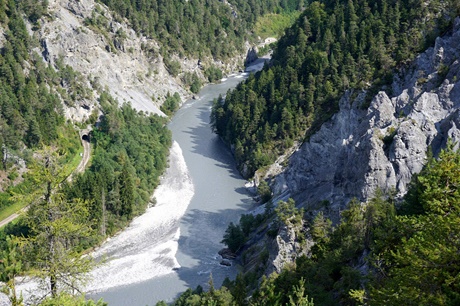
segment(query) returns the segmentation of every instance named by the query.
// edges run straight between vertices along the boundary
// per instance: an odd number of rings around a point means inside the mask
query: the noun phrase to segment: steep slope
[[[107,9],[91,0],[74,1],[66,0],[51,0],[49,4],[49,14],[53,17],[45,19],[38,33],[43,48],[42,53],[45,59],[53,65],[60,57],[64,64],[68,65],[86,77],[88,81],[97,84],[103,89],[107,87],[112,95],[118,99],[120,103],[128,102],[138,110],[154,113],[162,113],[159,109],[168,92],[173,93],[178,91],[183,98],[189,94],[184,90],[179,81],[170,76],[163,63],[162,58],[158,53],[159,47],[155,41],[140,37],[124,23],[117,22]],[[195,65],[195,69],[199,68]]]
[[[340,100],[338,111],[314,133],[288,158],[287,167],[271,179],[275,197],[265,205],[264,214],[258,209],[252,214],[242,216],[239,225],[230,224],[224,239],[231,250],[242,253],[240,258],[246,272],[217,293],[211,290],[204,293],[188,290],[175,305],[184,305],[187,298],[196,301],[193,305],[204,305],[204,300],[225,297],[226,304],[249,305],[309,305],[313,296],[315,305],[357,305],[456,304],[458,300],[458,287],[450,281],[458,274],[458,221],[460,217],[458,195],[459,153],[449,150],[458,149],[460,116],[460,17],[456,17],[447,34],[436,39],[435,44],[395,73],[385,90],[369,96],[366,90],[347,90]],[[292,200],[283,201],[292,196],[300,209],[296,209]],[[394,203],[409,191],[410,196]],[[441,157],[436,162],[430,152]],[[417,180],[411,180],[424,169]],[[270,277],[258,279],[264,273]],[[275,165],[277,172],[283,166]],[[454,146],[446,145],[453,140]],[[249,299],[245,294],[251,291]]]
[[[349,89],[367,90],[369,102],[378,90],[390,83],[393,71],[411,61],[416,55],[434,43],[434,38],[442,33],[453,19],[459,9],[457,1],[395,1],[351,0],[349,1],[319,1],[310,3],[295,23],[278,42],[270,65],[261,72],[228,94],[224,102],[215,105],[212,117],[215,130],[226,142],[234,148],[236,161],[239,169],[245,177],[252,177],[256,171],[270,164],[295,142],[311,135],[338,110],[340,97]]]
[[[327,201],[328,208],[333,210],[331,217],[338,218],[339,212],[350,199],[355,197],[361,201],[365,201],[374,195],[375,191],[379,188],[385,191],[395,188],[399,195],[405,194],[412,176],[420,171],[425,163],[429,149],[436,155],[450,137],[454,142],[460,140],[459,120],[460,92],[460,19],[456,18],[452,35],[436,39],[436,44],[421,55],[409,66],[395,75],[391,87],[387,91],[392,94],[381,91],[373,98],[368,109],[363,108],[365,92],[347,92],[340,102],[340,111],[293,154],[285,171],[275,179],[275,193],[293,197],[302,205],[313,208],[323,201]]]
[[[108,87],[111,94],[118,99],[120,103],[128,102],[138,110],[161,114],[159,108],[169,94],[178,92],[183,100],[191,94],[186,89],[195,82],[200,84],[209,78],[210,70],[217,69],[225,73],[242,69],[245,49],[249,47],[245,41],[251,37],[247,27],[253,24],[248,20],[266,12],[273,12],[279,5],[278,1],[271,1],[267,7],[262,3],[254,3],[249,7],[238,5],[234,7],[228,3],[213,2],[207,5],[201,2],[187,3],[138,1],[135,5],[123,3],[123,1],[67,0],[49,0],[49,18],[43,18],[41,26],[37,34],[41,42],[42,53],[46,61],[53,64],[59,59],[83,75],[93,84],[97,84],[102,88]],[[237,17],[240,11],[244,13],[242,18]],[[290,5],[297,8],[297,0]],[[196,92],[197,88],[191,90]]]

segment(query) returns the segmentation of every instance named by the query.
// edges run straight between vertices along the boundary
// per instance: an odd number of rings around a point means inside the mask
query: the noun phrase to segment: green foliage
[[[181,99],[179,93],[175,92],[174,95],[171,96],[169,92],[168,93],[164,102],[160,108],[166,115],[171,116],[178,110],[181,102]]]
[[[254,293],[249,301],[249,305],[259,306],[266,305],[306,306],[314,306],[313,300],[308,297],[306,290],[306,282],[302,276],[297,279],[291,277],[285,278],[294,271],[287,269],[279,275],[273,274],[268,278],[263,277],[260,287]]]
[[[202,84],[202,83],[198,75],[194,72],[193,73],[189,72],[185,72],[182,77],[182,80],[186,86],[189,86],[191,92],[194,93],[198,93],[201,88]]]
[[[381,241],[372,259],[379,272],[371,286],[370,298],[380,304],[395,305],[403,303],[407,305],[454,305],[460,302],[460,288],[457,279],[460,272],[460,256],[458,252],[460,245],[460,193],[458,181],[460,173],[460,155],[449,147],[439,154],[439,158],[430,160],[424,169],[416,178],[399,216],[389,219],[376,238]]]
[[[208,1],[204,0],[180,1],[139,0],[135,1],[123,0],[98,0],[120,15],[119,17],[128,19],[133,27],[137,32],[156,39],[161,43],[164,50],[163,54],[174,53],[181,55],[193,56],[197,57],[208,56],[218,59],[227,59],[243,51],[244,41],[250,38],[249,30],[254,25],[257,18],[268,13],[296,10],[301,7],[302,0],[292,0],[288,1],[276,0],[257,0],[251,1],[233,0],[229,1],[231,6],[220,1]]]
[[[193,291],[189,289],[179,296],[176,300],[173,305],[177,306],[230,306],[234,305],[232,302],[233,298],[229,290],[225,287],[221,287],[221,289],[216,289],[215,290],[211,274],[211,277],[209,283],[209,287],[210,287],[208,291],[203,291],[200,285]],[[157,306],[164,305],[162,301],[156,304]]]
[[[181,67],[180,63],[176,60],[166,58],[165,57],[164,62],[169,73],[170,74],[175,77],[177,77],[180,72],[181,68]]]
[[[262,278],[258,286],[247,299],[241,296],[247,289],[250,283],[241,275],[234,281],[225,281],[225,287],[230,288],[234,305],[313,305],[312,298],[316,305],[457,305],[460,301],[458,276],[460,272],[460,188],[460,153],[453,151],[453,144],[449,143],[447,149],[442,151],[437,159],[431,158],[425,168],[413,181],[403,203],[395,211],[394,192],[386,194],[378,190],[368,204],[352,200],[341,214],[341,222],[334,226],[320,211],[310,224],[310,236],[314,241],[310,257],[303,256],[297,259],[295,265],[287,265],[281,273]],[[300,220],[293,201],[279,203],[275,211],[278,219],[292,226]],[[253,216],[246,215],[240,219],[240,227],[231,223],[231,230],[237,232],[240,240],[256,228],[249,225],[256,224]],[[196,304],[180,303],[176,305],[198,305],[202,299],[195,296]],[[193,296],[191,290],[180,298]]]
[[[18,241],[13,238],[8,236],[6,239],[6,248],[2,251],[0,263],[0,282],[2,282],[1,289],[0,291],[8,297],[10,302],[12,306],[16,306],[23,305],[23,301],[22,296],[17,296],[16,291],[16,279],[23,271],[22,262],[18,253]]]
[[[58,290],[70,292],[78,288],[87,277],[87,273],[93,266],[92,259],[88,257],[82,257],[77,247],[80,241],[89,237],[93,234],[88,211],[90,204],[79,199],[66,200],[61,193],[60,186],[62,182],[62,169],[58,165],[56,155],[45,151],[42,160],[32,171],[32,175],[39,186],[37,190],[38,197],[34,194],[26,196],[24,200],[31,203],[25,217],[25,222],[29,229],[29,235],[18,238],[22,259],[25,263],[26,269],[31,270],[33,274],[41,279],[44,291],[56,298]]]
[[[272,193],[270,188],[268,184],[265,180],[262,180],[257,187],[257,192],[261,199],[261,203],[265,203],[269,201],[272,197]]]
[[[284,201],[280,201],[275,209],[275,213],[278,219],[287,226],[297,226],[301,225],[304,211],[303,209],[297,209],[295,205],[295,201],[291,198],[286,202]]]
[[[70,124],[66,123],[63,115],[61,99],[68,104],[73,104],[76,99],[82,99],[88,97],[90,93],[82,81],[82,77],[69,67],[64,65],[61,60],[56,61],[56,70],[45,63],[40,55],[31,50],[40,44],[35,37],[30,37],[24,21],[25,17],[37,27],[39,18],[47,14],[48,1],[44,0],[35,1],[29,0],[21,1],[1,1],[0,6],[0,23],[2,27],[5,42],[0,50],[0,143],[2,159],[2,169],[11,180],[3,184],[0,199],[0,208],[4,211],[10,210],[15,203],[11,199],[11,195],[16,193],[26,194],[35,188],[24,174],[19,177],[18,165],[23,159],[28,165],[33,158],[33,152],[45,146],[57,147],[68,163],[74,157],[80,145],[76,131]]]
[[[190,85],[190,90],[191,92],[196,94],[197,93],[200,91],[202,85],[201,81],[196,74],[192,75],[194,76],[191,86]]]
[[[285,268],[278,276],[274,275],[267,279],[263,280],[261,285],[252,296],[251,302],[255,305],[290,305],[296,298],[304,303],[310,302],[306,295],[313,298],[316,305],[333,305],[338,304],[353,305],[357,295],[349,293],[361,289],[361,284],[364,279],[361,273],[356,268],[365,252],[374,246],[374,230],[378,228],[395,213],[392,205],[379,191],[374,199],[364,206],[356,200],[350,202],[348,208],[342,212],[342,222],[333,228],[332,222],[324,217],[323,213],[319,212],[310,225],[310,234],[315,243],[311,250],[311,257],[301,257],[296,261],[296,265]],[[294,206],[293,200],[283,203],[279,212],[280,218],[292,226],[296,221]],[[303,235],[299,231],[296,236]],[[300,296],[305,296],[301,300]]]
[[[221,242],[227,245],[230,250],[235,253],[239,251],[240,249],[249,238],[250,234],[267,219],[267,216],[262,214],[255,215],[251,214],[242,214],[238,224],[230,223],[224,235],[224,238]]]
[[[246,241],[246,238],[240,226],[236,225],[232,222],[231,222],[226,230],[222,241],[221,242],[227,245],[230,250],[235,253],[243,246]]]
[[[285,30],[294,24],[295,20],[299,17],[300,13],[299,11],[292,11],[294,12],[279,14],[268,14],[258,19],[254,27],[255,34],[263,39],[270,37],[274,37],[277,38],[281,37]]]
[[[215,82],[221,80],[223,76],[222,73],[222,72],[219,68],[214,66],[211,66],[205,70],[205,76],[208,80],[210,82]]]
[[[48,297],[38,305],[43,306],[106,306],[109,305],[101,299],[96,302],[92,300],[86,300],[84,296],[74,296],[67,293],[60,293],[55,297]]]
[[[234,146],[238,170],[244,171],[243,176],[250,177],[258,169],[272,162],[296,140],[302,141],[303,137],[312,133],[317,129],[337,111],[339,100],[346,90],[369,90],[369,96],[391,80],[392,71],[413,58],[428,45],[433,43],[432,38],[446,30],[442,15],[450,19],[454,16],[451,9],[457,1],[445,1],[441,7],[437,1],[395,1],[351,0],[310,2],[295,23],[278,42],[270,64],[254,76],[250,76],[246,81],[227,94],[225,101],[214,105],[212,115],[213,128],[228,144]],[[443,13],[434,14],[435,10]]]
[[[99,230],[101,237],[94,237],[88,242],[88,246],[92,245],[107,234],[111,235],[115,232],[134,216],[144,211],[150,200],[150,196],[159,182],[159,177],[167,166],[167,157],[171,143],[171,134],[165,125],[168,120],[157,115],[148,115],[135,111],[130,105],[126,104],[119,108],[118,103],[106,93],[101,93],[100,101],[104,114],[100,124],[92,133],[91,140],[94,147],[94,153],[91,166],[85,173],[74,179],[74,183],[66,187],[65,191],[67,199],[78,198],[91,200],[93,204],[89,207],[92,218],[95,223],[94,227]],[[177,94],[170,98],[177,99]]]
[[[313,299],[309,300],[308,296],[305,295],[305,282],[303,278],[301,278],[299,285],[295,286],[293,289],[293,294],[289,296],[289,306],[314,306]]]
[[[315,243],[311,250],[311,258],[302,257],[298,259],[295,266],[284,270],[281,274],[264,281],[253,297],[257,302],[262,297],[272,296],[270,303],[287,303],[287,295],[283,294],[293,286],[298,286],[301,279],[305,278],[305,290],[317,305],[343,304],[348,305],[457,305],[460,297],[457,279],[460,270],[458,250],[460,246],[458,237],[460,220],[459,196],[457,179],[460,175],[460,154],[448,149],[441,152],[438,159],[431,159],[420,175],[415,179],[401,208],[396,211],[392,199],[392,194],[388,197],[378,190],[374,198],[364,205],[354,200],[350,202],[348,208],[342,212],[342,221],[334,227],[320,212],[314,219],[311,225],[310,233]],[[366,274],[357,267],[367,267],[366,261],[373,267]]]

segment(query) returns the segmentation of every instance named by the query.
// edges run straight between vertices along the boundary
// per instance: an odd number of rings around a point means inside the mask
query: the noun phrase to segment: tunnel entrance
[[[90,138],[89,135],[85,134],[82,136],[82,140],[84,140],[88,142],[90,142]]]

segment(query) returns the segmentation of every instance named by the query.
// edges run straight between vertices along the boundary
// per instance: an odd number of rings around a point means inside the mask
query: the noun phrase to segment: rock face
[[[257,47],[253,47],[248,50],[245,62],[246,66],[247,65],[253,62],[258,59],[258,49]]]
[[[87,79],[89,87],[96,85],[103,89],[107,88],[111,95],[116,98],[120,104],[125,102],[130,103],[136,110],[163,115],[159,108],[164,101],[168,92],[172,94],[178,91],[183,101],[190,96],[181,80],[180,76],[174,77],[169,74],[160,53],[160,45],[154,40],[136,34],[134,30],[128,26],[128,21],[112,14],[104,5],[93,0],[49,0],[49,13],[50,17],[42,18],[40,29],[34,34],[29,26],[32,35],[37,35],[40,41],[40,47],[35,50],[42,54],[44,60],[53,65],[59,60],[79,72]],[[171,54],[172,60],[177,61],[181,66],[182,71],[196,74],[205,82],[205,78],[202,63],[218,67],[225,73],[238,70],[243,62],[243,54],[226,63],[209,58],[195,59],[180,58]],[[82,105],[65,108],[66,116],[70,119],[78,121],[84,121],[94,108],[94,101],[82,101]],[[81,107],[84,103],[88,106],[85,110]]]
[[[460,140],[460,19],[456,18],[453,33],[443,38],[437,38],[435,46],[417,57],[411,65],[394,77],[393,85],[384,92],[379,92],[367,106],[365,100],[365,93],[355,94],[348,92],[341,99],[339,112],[293,154],[285,171],[276,177],[273,187],[279,198],[293,197],[302,206],[313,209],[324,209],[323,205],[327,205],[330,218],[338,220],[340,211],[354,197],[364,202],[373,196],[377,188],[387,191],[395,188],[399,196],[403,196],[414,173],[419,173],[426,161],[427,151],[430,146],[436,155],[450,137],[454,142]]]
[[[44,21],[38,34],[41,42],[41,51],[45,60],[53,64],[61,57],[63,62],[84,75],[89,81],[98,82],[101,88],[108,88],[111,94],[118,99],[119,103],[130,102],[135,109],[153,113],[162,113],[159,109],[163,97],[169,92],[179,92],[183,98],[188,94],[167,72],[160,56],[153,53],[160,48],[155,41],[137,36],[135,32],[124,23],[118,22],[105,7],[90,0],[73,1],[69,0],[50,0],[49,5],[49,10],[52,17]],[[155,102],[151,101],[153,96]]]
[[[269,244],[270,255],[268,261],[272,264],[267,267],[265,274],[268,275],[274,272],[279,273],[281,272],[284,266],[288,263],[294,262],[299,257],[303,255],[307,255],[313,244],[311,240],[305,240],[302,245],[296,237],[295,229],[283,225],[279,230],[278,234],[273,241]]]

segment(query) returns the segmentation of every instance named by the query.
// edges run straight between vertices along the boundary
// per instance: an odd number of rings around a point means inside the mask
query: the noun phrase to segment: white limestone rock
[[[330,217],[337,222],[340,212],[353,197],[365,202],[374,195],[378,188],[387,191],[395,188],[400,197],[407,192],[407,187],[413,175],[421,170],[426,161],[426,153],[430,145],[435,155],[445,146],[449,136],[454,141],[460,141],[460,119],[458,110],[460,105],[460,18],[455,21],[456,28],[452,35],[436,39],[435,48],[430,48],[415,59],[412,65],[394,77],[394,81],[391,87],[392,96],[380,91],[372,100],[366,111],[362,106],[365,93],[361,93],[355,99],[348,91],[341,99],[340,110],[290,158],[289,165],[274,181],[273,188],[276,194],[293,197],[299,206],[316,209],[321,201],[326,200],[330,203],[329,209]]]

